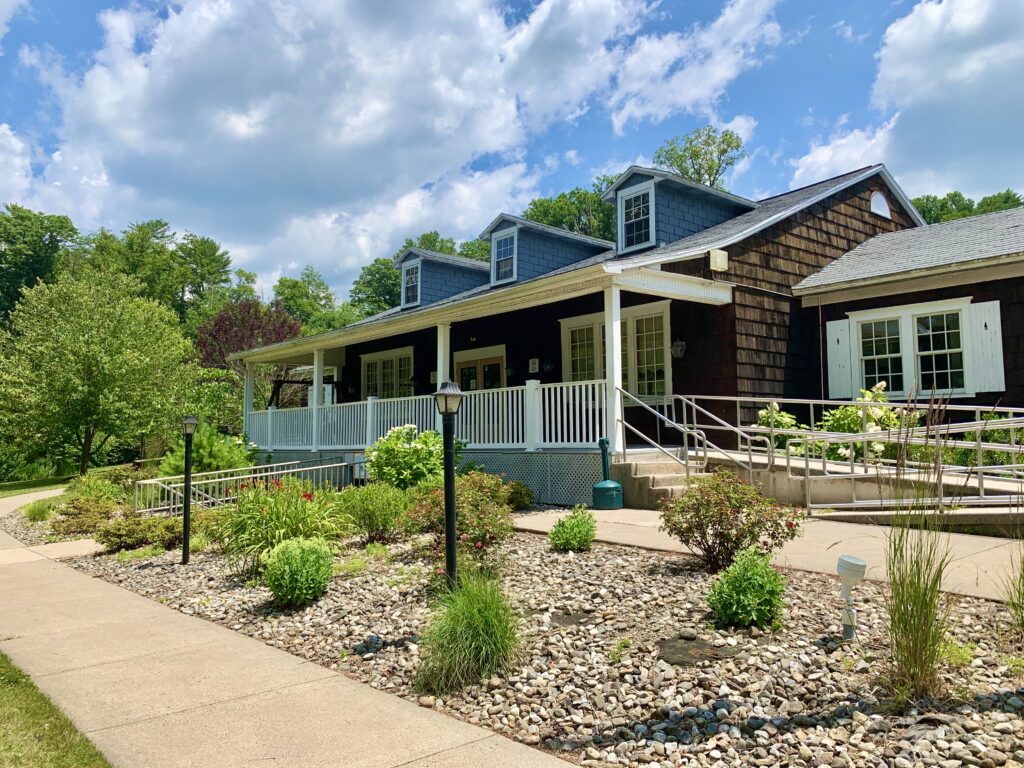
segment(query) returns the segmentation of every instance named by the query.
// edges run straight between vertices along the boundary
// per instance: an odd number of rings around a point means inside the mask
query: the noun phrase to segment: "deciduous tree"
[[[742,140],[736,132],[726,129],[719,132],[710,124],[681,136],[672,137],[663,143],[654,153],[654,162],[656,166],[678,174],[693,181],[723,190],[723,175],[739,161],[747,156]]]
[[[38,280],[49,280],[58,269],[61,255],[78,234],[69,217],[50,215],[32,211],[17,205],[7,205],[0,213],[0,323],[2,323],[19,299],[21,290],[24,286],[33,286]]]
[[[531,201],[523,213],[523,218],[564,229],[568,231],[611,241],[615,239],[615,222],[616,216],[614,204],[602,201],[601,196],[615,181],[617,176],[598,176],[589,189],[577,186],[552,198],[537,198]]]

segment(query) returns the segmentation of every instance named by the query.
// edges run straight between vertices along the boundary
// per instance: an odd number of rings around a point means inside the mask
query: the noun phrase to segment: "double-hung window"
[[[369,397],[390,398],[411,396],[413,392],[413,347],[407,347],[361,356],[362,370],[363,398]]]
[[[1002,328],[999,301],[972,302],[970,296],[917,304],[848,312],[846,318],[828,322],[826,330],[829,394],[832,398],[854,397],[859,390],[884,385],[890,398],[897,399],[913,395],[926,399],[932,396],[971,396],[979,392],[1005,392]]]
[[[402,266],[402,307],[415,306],[420,303],[420,261],[405,262]]]
[[[492,236],[492,266],[491,279],[492,283],[500,283],[514,280],[516,276],[517,242],[517,234],[515,229],[507,232],[503,230]]]
[[[623,309],[621,324],[622,354],[622,387],[638,397],[657,397],[667,395],[671,390],[671,362],[670,351],[666,341],[669,334],[669,301],[660,301]],[[573,382],[603,379],[606,374],[605,354],[606,332],[603,313],[562,319],[563,381]]]
[[[654,183],[648,182],[618,192],[618,245],[620,251],[627,251],[654,244]]]

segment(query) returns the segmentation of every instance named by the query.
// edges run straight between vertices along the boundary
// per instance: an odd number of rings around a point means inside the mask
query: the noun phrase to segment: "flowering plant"
[[[431,478],[440,478],[443,473],[443,443],[441,435],[434,431],[417,432],[416,425],[406,425],[393,428],[366,451],[366,464],[371,479],[402,489],[410,489]],[[456,441],[455,465],[458,466],[462,444]]]

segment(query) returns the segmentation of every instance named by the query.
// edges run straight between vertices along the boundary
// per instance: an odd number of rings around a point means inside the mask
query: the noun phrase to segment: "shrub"
[[[192,472],[196,473],[232,469],[256,465],[256,459],[253,452],[241,437],[222,435],[214,426],[207,424],[200,424],[193,436]],[[184,473],[184,440],[182,436],[166,455],[160,465],[160,474],[164,476],[180,475]]]
[[[708,605],[720,625],[743,628],[753,626],[761,628],[781,626],[785,580],[770,564],[770,556],[750,547],[738,553],[735,559],[711,587],[708,597]]]
[[[306,605],[323,595],[333,576],[333,557],[327,542],[322,539],[292,538],[278,544],[267,554],[264,581],[274,596],[274,602],[281,607],[294,607]]]
[[[437,612],[421,638],[421,663],[416,676],[417,687],[432,693],[442,694],[454,691],[511,668],[518,650],[520,641],[518,618],[506,598],[498,581],[480,574],[466,574],[455,589],[442,591]]]
[[[95,473],[77,476],[70,481],[63,497],[68,498],[74,497],[88,499],[100,499],[112,501],[118,504],[127,503],[130,499],[129,493],[102,475]]]
[[[662,499],[662,529],[678,539],[702,558],[706,566],[713,572],[728,566],[742,549],[753,547],[768,553],[775,551],[787,541],[796,538],[801,532],[802,518],[797,510],[781,505],[765,496],[757,489],[741,481],[730,472],[719,470],[711,476],[693,479],[680,499]]]
[[[557,552],[574,551],[586,551],[590,550],[596,534],[596,521],[594,515],[583,505],[577,505],[569,515],[558,520],[549,532],[548,537],[551,548]]]
[[[441,435],[434,431],[425,431],[418,434],[415,426],[407,425],[393,428],[365,452],[370,479],[402,489],[410,489],[432,478],[440,478],[443,474],[443,444]],[[458,466],[462,444],[456,441],[455,465]]]
[[[95,534],[95,539],[109,551],[131,550],[150,545],[168,549],[180,546],[183,540],[183,520],[179,517],[145,517],[135,513],[110,520],[101,526]]]
[[[508,504],[514,511],[518,511],[527,509],[533,504],[533,491],[525,484],[518,481],[511,481],[507,484],[508,492]]]
[[[240,487],[237,492],[236,504],[225,509],[220,534],[224,551],[240,571],[253,572],[260,570],[262,556],[284,540],[295,538],[320,538],[328,540],[342,538],[351,531],[350,526],[336,508],[331,494],[321,490],[315,490],[311,484],[296,478],[287,477],[280,481],[276,480]]]
[[[128,465],[113,468],[103,473],[103,479],[118,489],[122,498],[126,500],[134,500],[135,485],[139,480],[150,479],[158,475],[158,468],[154,465],[138,468]]]
[[[52,497],[50,498],[38,499],[28,504],[21,508],[22,514],[28,521],[37,523],[49,520],[54,514],[55,508],[60,501],[60,497]]]
[[[456,505],[458,546],[460,553],[471,558],[471,562],[478,566],[487,564],[493,552],[493,547],[508,538],[512,534],[511,510],[507,503],[508,495],[507,488],[501,477],[481,472],[471,472],[456,478]],[[433,554],[437,562],[443,562],[444,546],[444,496],[442,487],[422,487],[408,513],[409,524],[416,530],[431,534]]]
[[[927,510],[909,512],[896,521],[889,529],[886,540],[886,562],[889,585],[885,600],[888,617],[893,683],[897,693],[906,698],[924,697],[938,692],[940,681],[939,672],[949,624],[949,609],[942,605],[941,591],[943,578],[951,560],[948,544],[938,531],[930,527]]]
[[[824,412],[817,429],[828,432],[851,433],[874,432],[896,432],[902,428],[916,426],[920,415],[912,409],[879,407],[887,401],[885,382],[880,382],[869,390],[861,390],[858,398],[851,405],[841,406]],[[865,458],[865,445],[862,441],[848,444],[830,443],[826,452],[827,459],[840,461],[850,459],[851,453],[856,458]],[[869,441],[866,446],[867,458],[878,460],[886,455],[887,443],[880,441]],[[890,452],[896,447],[889,444]]]
[[[373,482],[361,487],[357,486],[350,487],[339,494],[337,501],[340,510],[366,542],[388,542],[398,538],[405,514],[411,503],[410,492],[379,482]]]
[[[57,509],[58,514],[51,524],[51,528],[55,533],[65,536],[86,536],[94,534],[118,513],[119,507],[115,500],[101,496],[97,497],[73,496],[64,499]]]
[[[797,418],[793,415],[780,409],[778,403],[772,402],[768,407],[758,411],[756,426],[767,429],[782,430],[808,429],[807,425],[798,424]],[[792,436],[787,434],[775,434],[773,441],[775,448],[784,449]]]

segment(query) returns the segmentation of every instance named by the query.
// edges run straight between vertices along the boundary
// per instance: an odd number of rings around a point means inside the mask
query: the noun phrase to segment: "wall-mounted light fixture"
[[[542,371],[545,373],[551,373],[554,369],[554,363],[548,359],[545,359],[542,364]]]
[[[673,359],[683,359],[687,349],[687,344],[684,340],[677,339],[672,344],[670,348],[671,354]]]

